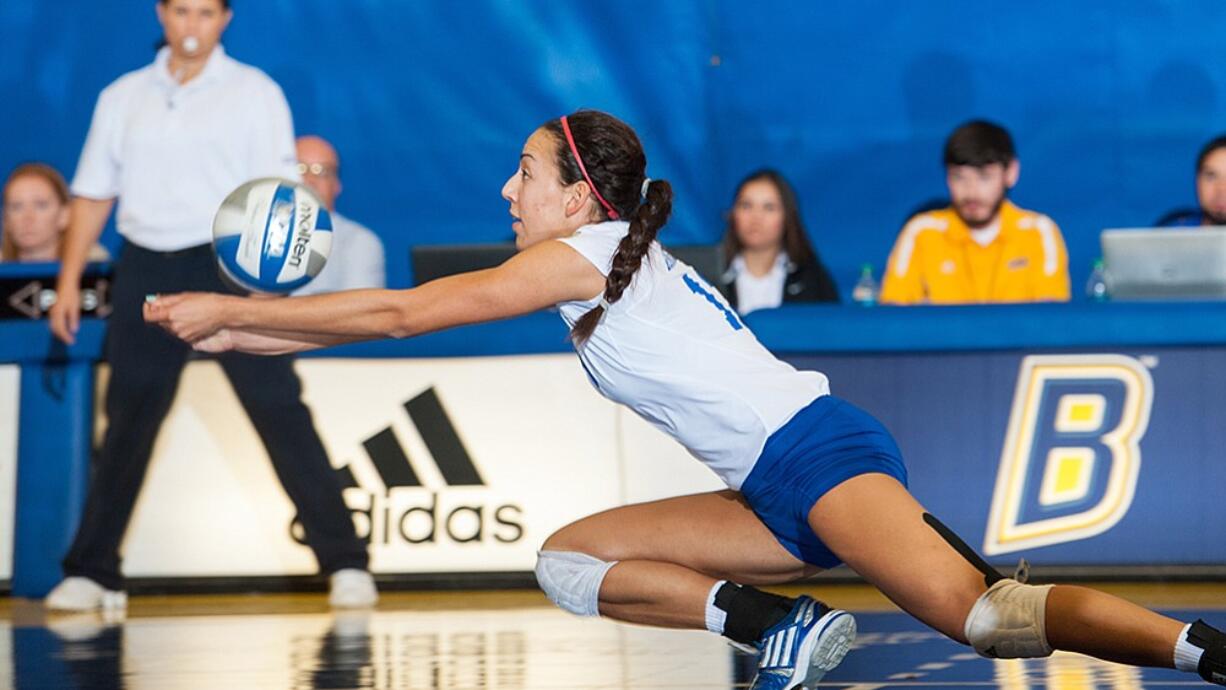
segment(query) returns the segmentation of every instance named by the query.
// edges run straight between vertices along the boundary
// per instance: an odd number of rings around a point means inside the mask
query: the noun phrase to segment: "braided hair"
[[[637,135],[627,124],[606,113],[590,110],[581,110],[566,117],[570,136],[581,160],[577,159],[560,118],[545,123],[542,128],[554,136],[556,143],[556,162],[562,183],[567,186],[586,179],[593,188],[593,196],[605,203],[598,204],[599,221],[609,220],[613,210],[618,218],[629,220],[629,232],[620,242],[614,255],[603,295],[603,301],[611,305],[619,300],[630,285],[652,243],[670,215],[672,203],[672,189],[668,181],[652,179],[643,191],[646,179],[646,158]],[[605,309],[601,304],[586,312],[576,323],[571,332],[571,339],[578,344],[586,341],[600,322]]]

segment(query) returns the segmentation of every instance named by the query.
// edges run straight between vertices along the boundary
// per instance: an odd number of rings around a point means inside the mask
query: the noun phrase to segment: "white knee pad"
[[[977,600],[965,622],[964,632],[969,642],[980,655],[991,658],[1022,658],[1045,657],[1052,653],[1045,631],[1045,617],[1046,601],[1052,585],[1038,586],[1028,585],[1009,579],[1004,579],[995,583]]]
[[[598,603],[600,586],[608,571],[617,562],[606,562],[582,553],[550,550],[538,551],[538,558],[535,571],[539,586],[551,601],[566,611],[582,616],[599,616]]]

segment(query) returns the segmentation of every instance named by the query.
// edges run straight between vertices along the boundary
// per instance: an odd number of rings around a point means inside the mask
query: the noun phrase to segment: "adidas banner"
[[[1080,353],[952,353],[790,357],[794,365],[828,372],[837,394],[870,410],[892,430],[908,459],[913,493],[996,565],[1009,566],[1021,555],[1047,567],[1221,567],[1221,545],[1197,535],[1223,533],[1223,513],[1201,488],[1226,482],[1226,467],[1214,451],[1226,442],[1222,425],[1203,423],[1226,415],[1219,384],[1223,353],[1219,350],[1167,348]],[[721,488],[717,479],[663,434],[593,392],[573,354],[401,359],[302,359],[298,364],[306,395],[360,536],[369,541],[373,569],[385,573],[530,571],[537,546],[554,530],[577,518],[617,505]],[[199,361],[188,368],[173,410],[164,428],[126,546],[125,571],[139,577],[311,574],[316,566],[261,445],[217,365]],[[1181,531],[1184,521],[1202,528]]]
[[[373,571],[387,573],[531,571],[537,546],[553,531],[574,519],[621,504],[720,488],[718,480],[677,445],[627,411],[594,394],[576,357],[570,354],[480,358],[380,360],[306,359],[297,363],[305,394],[360,536],[369,541]],[[174,405],[158,439],[151,468],[125,544],[125,573],[134,577],[250,576],[313,573],[316,567],[290,503],[276,479],[264,449],[217,364],[196,361],[187,367]],[[106,375],[99,376],[98,390],[105,390]]]
[[[13,535],[15,502],[16,462],[19,417],[20,369],[15,365],[0,365],[0,511],[4,512],[0,520],[0,581],[10,580],[12,573]]]

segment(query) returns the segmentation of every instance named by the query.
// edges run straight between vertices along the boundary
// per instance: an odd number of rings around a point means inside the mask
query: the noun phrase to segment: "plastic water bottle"
[[[1110,298],[1110,291],[1109,278],[1102,259],[1099,259],[1094,262],[1092,271],[1086,285],[1086,295],[1089,300],[1093,302],[1107,302]]]
[[[877,283],[873,276],[872,264],[863,264],[861,270],[861,274],[859,279],[852,291],[852,300],[856,303],[863,306],[874,306],[877,302],[879,292],[879,288]]]

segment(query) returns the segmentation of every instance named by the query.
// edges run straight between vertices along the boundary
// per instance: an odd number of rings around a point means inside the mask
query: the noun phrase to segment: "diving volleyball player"
[[[761,654],[754,689],[809,687],[840,662],[855,636],[852,616],[805,596],[790,600],[755,587],[789,583],[844,561],[908,613],[987,657],[1042,657],[1059,648],[1124,663],[1198,671],[1207,680],[1226,685],[1226,636],[1201,621],[1188,625],[1103,593],[1077,586],[1035,586],[1000,577],[907,493],[904,463],[890,434],[870,415],[829,394],[826,376],[782,363],[762,347],[718,293],[655,241],[671,210],[672,192],[667,181],[646,179],[646,158],[634,130],[606,113],[583,111],[545,123],[526,140],[517,170],[504,186],[520,253],[497,268],[443,278],[406,291],[365,290],[282,300],[257,300],[203,293],[165,296],[146,306],[146,317],[205,352],[286,353],[365,339],[406,337],[466,324],[506,318],[556,306],[571,330],[576,352],[596,388],[673,437],[724,480],[727,490],[620,507],[579,520],[551,535],[540,550],[536,573],[541,587],[556,604],[573,613],[665,627],[709,629]]]

